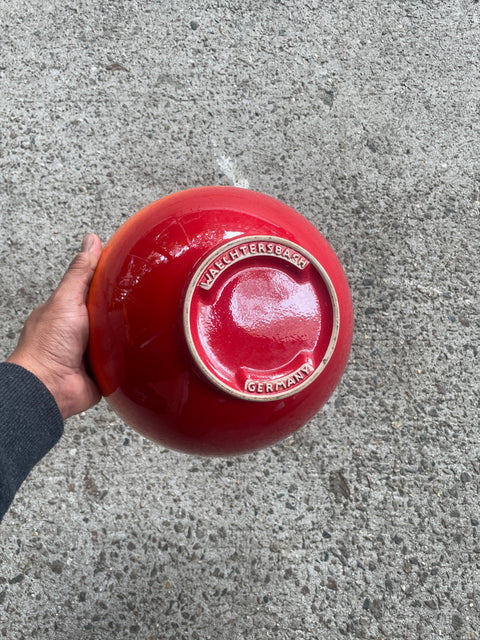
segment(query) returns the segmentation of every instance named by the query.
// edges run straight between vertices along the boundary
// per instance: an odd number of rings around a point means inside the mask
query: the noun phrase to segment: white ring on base
[[[274,401],[295,395],[307,387],[320,375],[327,365],[334,351],[338,338],[340,326],[340,313],[338,299],[332,283],[326,271],[316,258],[307,251],[298,245],[282,238],[273,236],[259,236],[243,236],[221,246],[211,253],[198,267],[190,281],[185,298],[183,316],[183,325],[188,348],[197,365],[204,375],[217,387],[232,396],[246,400],[260,402]],[[276,243],[287,246],[306,258],[312,264],[319,274],[327,287],[333,308],[332,332],[328,347],[321,362],[309,377],[302,384],[295,385],[293,389],[268,395],[249,393],[233,389],[213,374],[204,363],[196,348],[191,331],[190,322],[191,305],[194,292],[206,267],[222,254],[236,246],[249,243],[250,242],[264,242]],[[253,257],[279,257],[272,253],[256,253]],[[251,258],[251,254],[241,259]]]

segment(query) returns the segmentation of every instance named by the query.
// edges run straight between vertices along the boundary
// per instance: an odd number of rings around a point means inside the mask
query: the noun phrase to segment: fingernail
[[[89,252],[91,248],[92,248],[94,243],[94,239],[93,235],[89,234],[88,234],[83,239],[81,248],[82,252]]]

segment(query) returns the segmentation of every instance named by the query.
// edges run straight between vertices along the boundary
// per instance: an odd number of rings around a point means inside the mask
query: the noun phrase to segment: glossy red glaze
[[[306,219],[283,203],[260,193],[231,187],[205,187],[172,194],[142,209],[125,223],[108,242],[102,254],[89,294],[90,335],[89,356],[92,372],[110,405],[128,424],[147,437],[175,450],[204,455],[229,455],[249,452],[272,444],[299,429],[319,410],[337,386],[346,364],[351,344],[353,321],[351,297],[343,269],[327,241]]]

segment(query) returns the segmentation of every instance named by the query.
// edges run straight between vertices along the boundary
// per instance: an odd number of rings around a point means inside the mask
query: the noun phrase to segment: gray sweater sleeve
[[[18,489],[36,463],[57,443],[63,432],[63,420],[54,398],[46,387],[32,373],[17,365],[9,363],[0,363],[0,521],[10,505]]]

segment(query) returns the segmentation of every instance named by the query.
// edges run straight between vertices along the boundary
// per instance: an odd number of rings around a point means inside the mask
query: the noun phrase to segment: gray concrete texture
[[[292,438],[259,453],[232,459],[201,459],[167,451],[135,434],[104,404],[67,422],[64,438],[32,472],[0,527],[0,638],[228,640],[366,639],[479,639],[480,626],[479,274],[480,236],[480,5],[477,0],[357,0],[209,0],[205,1],[1,0],[0,82],[1,358],[10,354],[27,313],[53,289],[88,231],[98,232],[104,242],[134,211],[172,191],[207,184],[236,184],[274,195],[304,214],[325,235],[343,262],[354,296],[356,327],[350,363],[337,391],[323,410]]]

